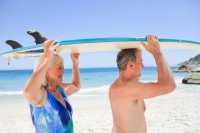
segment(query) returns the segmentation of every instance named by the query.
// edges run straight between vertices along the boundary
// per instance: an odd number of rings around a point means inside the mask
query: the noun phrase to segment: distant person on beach
[[[59,44],[54,45],[55,41],[48,40],[44,42],[44,55],[39,58],[36,63],[35,69],[28,82],[24,90],[23,94],[29,103],[30,104],[30,108],[32,120],[36,130],[36,132],[41,133],[45,132],[46,133],[74,133],[73,127],[72,112],[72,108],[67,98],[69,96],[75,93],[80,90],[80,82],[79,59],[79,53],[71,54],[72,66],[72,83],[63,83],[64,66],[64,62],[63,58],[56,54],[54,54],[56,48]]]
[[[113,118],[113,124],[112,133],[146,133],[147,131],[146,122],[144,114],[145,110],[145,106],[144,99],[152,98],[158,96],[166,94],[171,92],[175,89],[176,85],[171,71],[164,57],[160,48],[159,41],[157,37],[150,34],[147,38],[147,43],[141,42],[141,44],[149,53],[153,55],[154,58],[157,65],[158,73],[158,78],[157,82],[153,83],[143,83],[139,81],[141,75],[141,71],[144,66],[142,62],[142,51],[138,49],[124,49],[119,52],[117,56],[117,60],[116,60],[119,71],[119,77],[110,87],[109,95],[112,112]]]

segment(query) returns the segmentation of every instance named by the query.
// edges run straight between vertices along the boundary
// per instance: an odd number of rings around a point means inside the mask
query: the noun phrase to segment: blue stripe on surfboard
[[[20,52],[18,53],[43,53],[44,51],[44,49],[40,49],[38,50],[31,50]]]
[[[27,51],[29,53],[43,53],[44,51],[44,49],[40,49],[38,50],[33,50]],[[26,52],[26,51],[25,51],[25,52]]]
[[[112,42],[132,42],[145,41],[145,38],[93,38],[91,39],[83,39],[73,40],[69,40],[58,42],[58,43],[62,45],[63,43],[63,45],[68,44],[75,44],[90,43],[97,43]]]
[[[113,42],[138,42],[147,41],[147,39],[145,38],[92,38],[88,39],[84,39],[68,40],[57,42],[61,45],[66,45],[77,44],[92,43],[96,43]],[[16,49],[11,50],[6,52],[1,53],[0,55],[8,54],[11,53],[21,51],[25,52],[29,50],[30,49],[37,48],[41,48],[38,50],[42,50],[43,48],[43,44],[34,45],[33,43],[33,46],[24,47]],[[159,41],[162,42],[167,42],[184,43],[188,43],[193,44],[200,45],[200,42],[198,42],[187,40],[170,39],[166,39],[160,38]],[[35,50],[30,50],[32,51],[28,51],[30,52],[37,51]]]
[[[109,42],[138,42],[147,41],[147,39],[145,38],[93,38],[91,39],[83,39],[73,40],[69,40],[58,42],[60,44],[65,44],[63,45],[70,44],[75,44],[90,43],[94,43]],[[162,38],[158,40],[161,42],[172,42],[187,43],[196,44],[200,45],[200,42],[191,41],[187,40],[183,40],[171,39],[162,39]]]

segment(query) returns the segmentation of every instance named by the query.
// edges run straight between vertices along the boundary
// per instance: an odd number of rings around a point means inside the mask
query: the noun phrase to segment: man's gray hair
[[[117,63],[118,69],[121,71],[125,70],[127,67],[128,61],[133,61],[135,64],[137,61],[137,52],[140,51],[136,48],[132,48],[128,49],[123,49],[118,53],[116,61]]]

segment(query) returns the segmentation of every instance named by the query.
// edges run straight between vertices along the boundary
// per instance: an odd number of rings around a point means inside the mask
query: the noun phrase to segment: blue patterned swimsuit
[[[46,103],[41,107],[36,107],[32,105],[30,105],[30,109],[32,118],[32,121],[35,127],[37,133],[71,133],[75,132],[73,130],[72,112],[72,108],[64,92],[60,86],[58,89],[60,92],[65,101],[66,107],[66,108],[49,92],[47,90],[47,96]]]

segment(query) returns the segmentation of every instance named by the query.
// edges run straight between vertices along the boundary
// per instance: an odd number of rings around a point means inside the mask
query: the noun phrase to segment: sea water
[[[109,88],[109,87],[118,77],[119,72],[117,68],[82,68],[80,69],[81,81],[81,91],[77,94],[83,94],[81,95],[88,94],[100,94],[107,95]],[[0,96],[3,95],[21,95],[24,88],[27,82],[33,71],[34,70],[0,70]],[[178,68],[176,67],[171,67],[177,86],[177,90],[185,90],[183,91],[191,90],[195,90],[193,91],[200,89],[200,85],[186,85],[182,84],[182,80],[185,76],[190,75],[195,73],[181,73],[173,72]],[[155,67],[147,67],[143,68],[140,80],[142,82],[156,82],[157,80],[157,68]],[[69,83],[71,82],[72,74],[72,70],[70,69],[65,69],[63,79],[64,82]]]

